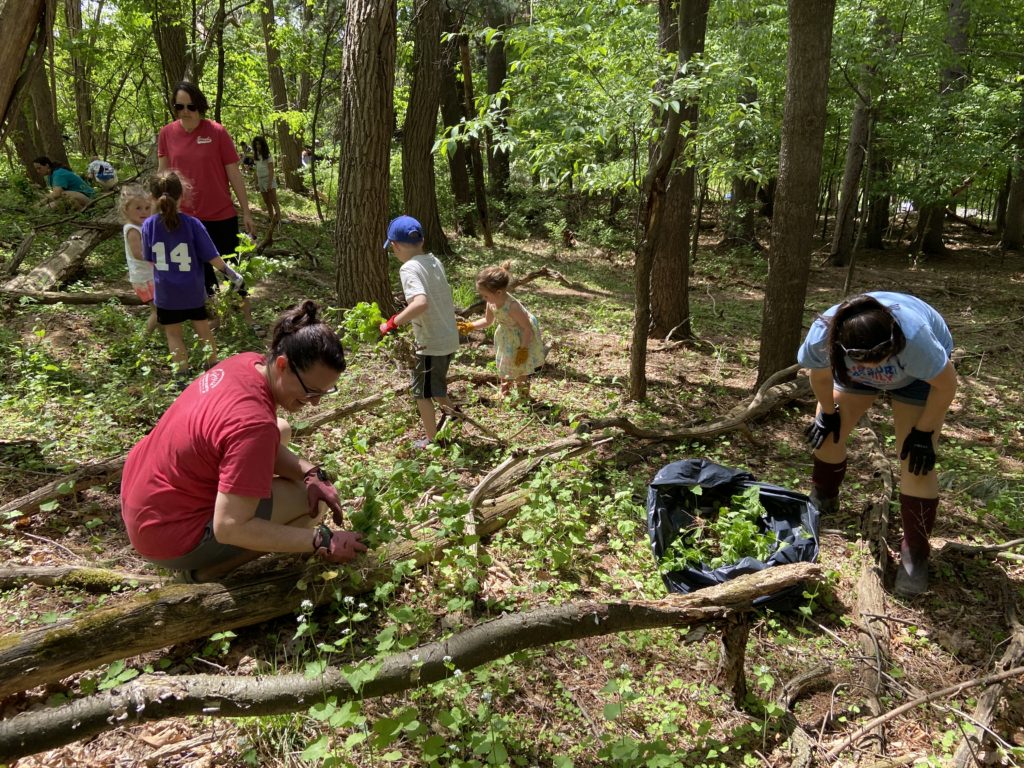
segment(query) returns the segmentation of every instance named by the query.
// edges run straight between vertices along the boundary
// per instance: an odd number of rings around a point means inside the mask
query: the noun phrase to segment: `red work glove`
[[[397,314],[392,316],[384,323],[380,324],[379,329],[382,336],[385,336],[398,328],[396,321]]]
[[[349,562],[362,553],[367,551],[367,547],[362,542],[362,534],[356,532],[342,531],[332,531],[322,524],[316,529],[313,539],[314,553],[322,559],[331,563],[345,563]]]
[[[304,474],[303,481],[307,491],[308,513],[313,519],[319,515],[319,503],[323,501],[330,508],[334,522],[340,525],[343,519],[339,496],[336,489],[325,472],[319,467],[313,467]]]
[[[529,355],[529,351],[527,347],[521,347],[517,349],[514,360],[514,364],[517,366],[521,366],[526,363]]]

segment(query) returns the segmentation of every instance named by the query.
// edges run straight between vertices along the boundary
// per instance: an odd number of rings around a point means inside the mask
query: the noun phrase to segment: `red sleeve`
[[[228,437],[220,467],[218,492],[257,498],[270,498],[272,491],[272,482],[280,438],[276,423],[264,422],[232,431]]]
[[[164,157],[168,156],[168,151],[166,134],[167,126],[163,126],[158,133],[158,157]]]
[[[221,136],[219,143],[221,159],[225,166],[239,162],[239,156],[232,140],[226,129],[221,126],[220,131]]]

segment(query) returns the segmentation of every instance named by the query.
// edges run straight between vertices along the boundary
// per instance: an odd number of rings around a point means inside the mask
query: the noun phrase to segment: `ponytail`
[[[164,171],[153,176],[150,181],[150,193],[156,202],[156,211],[165,227],[169,230],[174,230],[179,226],[180,222],[178,211],[178,204],[183,192],[184,186],[180,177],[173,171]]]
[[[297,370],[305,371],[318,362],[333,370],[343,372],[346,366],[342,344],[334,330],[318,318],[319,306],[311,300],[307,300],[286,310],[277,320],[272,331],[272,342],[266,359],[267,365],[283,354]]]

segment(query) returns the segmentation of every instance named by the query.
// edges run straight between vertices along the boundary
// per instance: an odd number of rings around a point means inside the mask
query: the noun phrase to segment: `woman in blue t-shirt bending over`
[[[39,156],[32,162],[36,171],[43,176],[50,191],[40,204],[52,208],[62,207],[66,205],[77,210],[81,210],[91,202],[94,194],[93,188],[79,176],[62,164],[51,161],[47,156]]]
[[[895,581],[896,594],[912,597],[928,590],[927,563],[930,549],[928,539],[935,522],[939,488],[935,468],[937,438],[957,389],[957,377],[950,359],[952,336],[942,316],[926,302],[907,294],[871,291],[832,307],[815,320],[798,353],[799,364],[809,370],[810,382],[818,403],[816,417],[805,433],[814,452],[811,499],[823,513],[837,512],[839,491],[846,471],[846,438],[882,390],[891,394],[896,436],[901,463],[900,502],[903,533],[900,564]]]
[[[196,333],[208,347],[208,365],[216,361],[216,348],[208,318],[203,264],[208,262],[227,276],[235,290],[245,288],[242,276],[224,262],[201,221],[178,210],[178,205],[183,193],[183,182],[174,171],[164,171],[152,176],[150,190],[157,213],[146,219],[142,226],[143,259],[154,264],[154,304],[157,310],[157,322],[164,328],[177,375],[183,383],[188,379],[188,352],[183,338],[182,325],[190,320]]]

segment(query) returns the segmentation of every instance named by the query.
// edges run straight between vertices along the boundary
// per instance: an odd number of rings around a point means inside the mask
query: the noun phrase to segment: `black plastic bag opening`
[[[816,561],[819,553],[819,513],[805,494],[757,481],[749,472],[727,468],[703,459],[687,459],[666,465],[655,476],[648,488],[647,513],[652,552],[659,566],[677,538],[692,528],[696,513],[711,511],[730,504],[732,497],[753,486],[758,487],[760,501],[766,511],[760,522],[764,531],[774,531],[777,541],[774,552],[765,560],[745,557],[736,562],[712,568],[703,563],[662,573],[663,581],[670,592],[685,593],[724,582],[743,574],[756,572],[775,565]],[[784,610],[800,603],[804,585],[796,585],[782,591],[756,600],[754,606]],[[701,489],[699,496],[693,492],[694,486]]]

